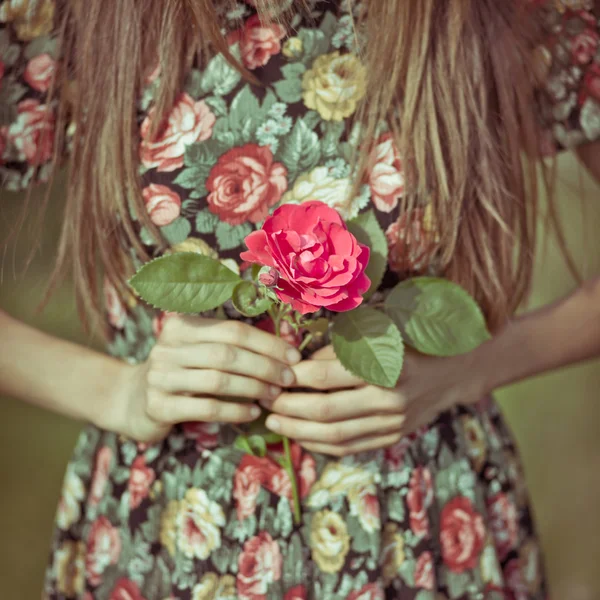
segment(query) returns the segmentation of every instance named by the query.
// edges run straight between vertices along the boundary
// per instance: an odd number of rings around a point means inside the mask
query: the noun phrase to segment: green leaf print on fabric
[[[221,53],[212,58],[209,62],[201,77],[198,88],[198,96],[205,95],[212,93],[218,96],[224,96],[232,92],[242,79],[241,73],[236,68],[232,66]],[[235,57],[239,59],[239,49],[236,44],[229,49]]]
[[[189,221],[182,217],[180,217],[168,225],[161,227],[160,232],[170,246],[181,243],[188,237],[191,232],[191,225]]]
[[[199,233],[204,234],[214,233],[217,227],[220,222],[218,216],[210,212],[207,208],[200,211],[196,214],[196,228]]]
[[[298,37],[302,42],[302,52],[299,58],[300,58],[306,67],[310,67],[312,64],[315,58],[329,51],[331,42],[330,38],[327,38],[321,30],[304,28],[299,30]]]
[[[209,106],[216,117],[222,117],[227,115],[228,111],[227,104],[223,98],[219,96],[213,96],[211,97],[204,98],[205,103]]]
[[[221,250],[228,250],[242,246],[245,238],[252,230],[251,224],[245,223],[236,226],[223,222],[219,222],[216,229],[216,236],[218,245]]]
[[[52,57],[52,58],[57,59],[59,55],[58,48],[58,39],[54,37],[43,36],[33,40],[26,46],[24,56],[29,60],[46,53]],[[0,48],[0,55],[4,56]],[[14,45],[11,50],[15,47]],[[10,54],[9,59],[10,61]]]
[[[308,127],[303,120],[297,120],[290,134],[284,139],[277,159],[287,167],[290,182],[294,181],[299,174],[311,170],[318,164],[320,157],[320,144],[318,135]]]
[[[234,133],[248,127],[248,123],[252,123],[255,129],[256,123],[260,118],[260,106],[256,95],[252,93],[249,85],[245,85],[242,89],[234,98],[231,103],[229,118],[229,127]]]
[[[293,104],[302,101],[302,75],[307,68],[301,63],[289,63],[282,68],[282,72],[285,78],[274,83],[274,88],[279,98],[286,103]]]

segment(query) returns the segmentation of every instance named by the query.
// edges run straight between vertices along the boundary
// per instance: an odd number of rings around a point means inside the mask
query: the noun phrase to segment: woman
[[[535,162],[543,149],[581,144],[583,160],[597,175],[600,171],[593,143],[600,135],[599,7],[591,0],[384,0],[374,3],[310,0],[277,2],[204,0],[86,2],[5,0],[1,5],[3,76],[2,174],[9,190],[47,179],[60,156],[70,151],[71,171],[57,276],[71,263],[83,314],[97,316],[97,260],[102,265],[110,357],[46,336],[1,313],[3,342],[0,354],[0,391],[91,423],[82,434],[64,482],[44,597],[124,600],[203,599],[401,599],[547,598],[542,565],[515,445],[489,393],[503,384],[598,355],[600,284],[590,282],[562,302],[516,320],[510,317],[528,289],[535,236],[533,173],[522,166],[521,149]],[[237,270],[244,237],[280,203],[322,199],[348,219],[371,208],[387,233],[390,263],[380,294],[408,274],[435,273],[458,281],[479,300],[495,336],[468,355],[442,359],[411,355],[395,391],[366,386],[346,373],[326,346],[301,359],[293,330],[276,339],[271,321],[245,322],[232,310],[191,319],[159,314],[134,298],[125,283],[135,265],[163,252],[189,250],[219,257]],[[233,446],[235,428],[258,418],[262,407],[273,411],[266,425],[291,437],[302,498],[303,525],[292,523],[289,479],[273,458],[247,456]],[[229,396],[250,399],[243,404],[218,400]]]

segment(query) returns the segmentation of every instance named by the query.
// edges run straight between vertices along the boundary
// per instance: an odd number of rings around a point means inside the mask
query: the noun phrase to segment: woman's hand
[[[477,403],[485,394],[485,386],[472,365],[472,355],[466,355],[449,358],[433,358],[408,352],[405,358],[403,373],[395,390],[368,385],[347,372],[336,358],[330,346],[294,367],[297,387],[312,388],[315,392],[284,392],[274,400],[261,400],[261,404],[275,413],[267,419],[267,426],[277,433],[295,439],[308,450],[336,456],[342,456],[393,445],[410,432],[430,423],[442,412],[457,404]]]
[[[122,389],[124,393],[111,416],[107,427],[140,441],[157,441],[165,437],[173,425],[180,422],[196,421],[242,423],[255,420],[262,412],[253,402],[273,400],[280,394],[282,386],[293,385],[295,377],[290,367],[301,359],[299,352],[281,339],[259,329],[241,322],[216,320],[193,317],[169,317],[146,363],[132,367],[126,367]],[[229,397],[248,402],[219,400],[218,397]]]

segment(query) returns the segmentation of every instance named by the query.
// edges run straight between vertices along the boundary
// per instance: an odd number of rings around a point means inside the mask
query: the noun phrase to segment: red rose
[[[410,525],[414,534],[418,536],[426,536],[429,531],[429,522],[427,512],[433,501],[433,491],[431,474],[428,469],[421,467],[417,467],[412,473],[409,486],[410,488],[407,497],[407,503],[410,513]]]
[[[505,560],[509,552],[517,546],[519,529],[517,510],[515,504],[509,500],[506,494],[500,493],[487,500],[490,517],[490,527],[494,540],[494,544],[498,552],[501,561]]]
[[[246,541],[238,560],[238,572],[236,582],[237,592],[240,600],[265,600],[269,584],[281,579],[282,558],[279,546],[267,532],[263,531],[256,536]]]
[[[156,167],[158,171],[173,171],[184,166],[184,154],[186,147],[194,143],[204,141],[211,137],[216,118],[206,103],[202,100],[196,102],[186,93],[182,93],[177,98],[175,104],[155,139],[150,139],[150,131],[155,110],[151,110],[143,122],[141,128],[141,137],[140,152],[142,164],[148,168]]]
[[[572,40],[572,55],[575,61],[580,64],[586,64],[590,62],[596,53],[600,39],[598,32],[592,29],[586,29]]]
[[[284,596],[284,600],[306,600],[307,596],[305,587],[302,585],[298,585],[293,588],[289,589]]]
[[[137,585],[133,582],[122,577],[116,584],[108,600],[145,600],[142,595]]]
[[[128,485],[128,489],[130,494],[130,509],[136,509],[148,495],[151,486],[155,479],[155,474],[152,468],[147,467],[143,456],[138,456],[134,461],[131,468],[130,477]]]
[[[429,552],[425,552],[419,556],[416,564],[414,578],[416,587],[429,590],[433,590],[435,581],[434,564],[432,554]]]
[[[89,535],[87,543],[86,561],[86,578],[92,586],[97,586],[101,584],[102,580],[102,576],[106,568],[117,563],[121,550],[121,542],[118,530],[111,524],[105,516],[100,516],[93,523]]]
[[[465,497],[456,497],[447,503],[442,510],[440,524],[440,539],[442,550],[442,558],[451,571],[459,573],[475,567],[484,545],[485,528],[482,516],[476,512],[471,501]]]
[[[303,340],[303,336],[301,331],[295,331],[291,324],[286,321],[280,321],[280,327],[279,336],[289,344],[296,347],[299,347]],[[255,324],[256,327],[264,331],[275,334],[275,326],[271,317],[265,317]]]
[[[218,423],[210,422],[187,422],[183,424],[183,429],[185,437],[196,441],[196,447],[198,451],[201,451],[214,448],[218,445],[218,442],[220,427]]]
[[[161,227],[169,224],[179,217],[181,209],[181,197],[174,191],[166,186],[158,184],[151,184],[142,191],[143,198],[146,208],[152,222],[157,226]]]
[[[280,277],[276,294],[283,302],[291,304],[293,308],[303,314],[315,312],[322,308],[338,312],[351,310],[362,304],[362,295],[369,289],[370,281],[364,272],[369,259],[369,249],[358,242],[350,232],[337,212],[320,201],[308,201],[299,205],[285,204],[277,209],[265,222],[262,229],[247,236],[245,242],[250,251],[241,253],[241,259],[273,267],[279,271]]]
[[[7,132],[8,139],[13,147],[17,150],[19,160],[25,160],[31,165],[38,165],[47,161],[52,157],[53,152],[55,129],[55,117],[52,111],[45,105],[34,99],[28,99],[20,102],[17,106],[18,115],[16,120],[8,127]]]
[[[281,41],[285,34],[285,30],[281,25],[274,23],[262,23],[258,15],[253,15],[247,20],[242,28],[229,36],[227,41],[231,44],[239,41],[241,57],[245,67],[252,70],[267,64],[271,56],[278,54],[281,50]]]
[[[384,595],[383,591],[378,583],[368,583],[359,590],[351,592],[347,597],[347,600],[384,600]]]
[[[255,144],[247,144],[230,150],[219,158],[217,163],[211,170],[206,183],[209,209],[222,220],[232,225],[238,225],[248,220],[254,223],[261,221],[267,216],[269,208],[279,202],[288,185],[286,168],[280,163],[274,162],[271,150],[267,147],[261,147]]]
[[[399,273],[423,271],[429,264],[438,248],[438,238],[435,231],[431,230],[432,224],[428,213],[422,209],[416,209],[411,213],[405,213],[396,221],[391,224],[386,231],[389,251],[389,265],[392,270]]]
[[[30,60],[27,65],[24,75],[24,80],[35,90],[42,92],[46,92],[50,87],[54,78],[56,69],[56,61],[48,54],[42,54]]]
[[[97,452],[93,477],[90,487],[89,504],[93,506],[97,505],[104,493],[105,486],[108,480],[108,476],[113,457],[113,452],[111,448],[106,446],[102,448]]]
[[[108,316],[109,323],[116,329],[123,329],[124,326],[127,319],[127,313],[121,299],[116,290],[109,280],[105,278],[103,287],[104,293],[105,306]]]
[[[396,207],[404,192],[405,184],[401,161],[399,152],[390,133],[386,133],[381,135],[375,147],[371,153],[371,166],[368,172],[368,179],[372,195],[372,201],[377,209],[383,212],[389,213]]]

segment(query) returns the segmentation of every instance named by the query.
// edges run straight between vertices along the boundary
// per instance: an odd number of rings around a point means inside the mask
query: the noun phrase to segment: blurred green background
[[[547,558],[553,600],[600,600],[600,389],[600,361],[521,383],[500,393],[503,406],[519,440]],[[9,399],[0,400],[0,599],[31,600],[39,597],[62,475],[79,430],[77,423]],[[62,216],[61,179],[55,185],[49,206],[42,220],[42,239],[38,240],[35,228],[25,226],[19,235],[16,251],[8,250],[3,256],[0,284],[0,306],[11,314],[44,330],[83,343],[90,344],[79,328],[70,286],[59,288],[43,315],[35,312],[48,276]],[[580,266],[588,276],[600,272],[600,189],[577,165],[573,156],[565,154],[559,161],[560,183],[558,196],[570,243]],[[532,305],[538,306],[563,295],[574,287],[554,243],[541,242]],[[0,204],[0,240],[4,240],[16,221],[24,202],[24,196],[3,193]],[[37,189],[30,199],[29,211],[35,218],[44,192]],[[24,260],[33,243],[41,245],[32,264],[26,270]]]

